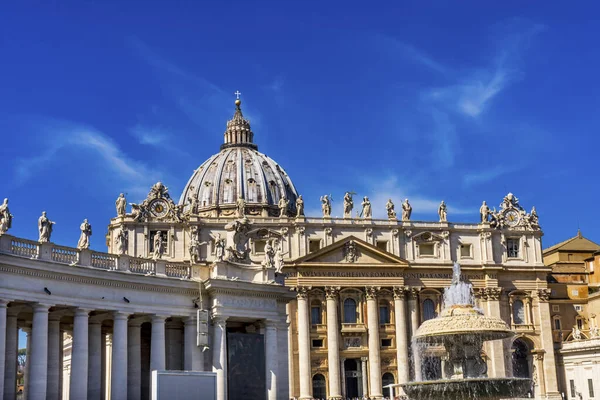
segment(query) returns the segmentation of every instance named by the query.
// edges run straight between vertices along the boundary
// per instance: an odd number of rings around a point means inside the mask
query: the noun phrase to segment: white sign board
[[[216,373],[210,372],[186,371],[160,371],[152,370],[151,395],[151,400],[216,400]]]

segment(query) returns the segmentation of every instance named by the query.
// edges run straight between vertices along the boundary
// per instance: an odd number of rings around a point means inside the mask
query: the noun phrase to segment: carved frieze
[[[357,245],[352,239],[344,244],[343,254],[346,262],[353,263],[357,260],[359,255],[359,251]]]

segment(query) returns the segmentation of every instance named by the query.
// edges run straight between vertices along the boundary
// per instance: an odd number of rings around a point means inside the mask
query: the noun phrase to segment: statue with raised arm
[[[402,221],[410,221],[411,216],[412,212],[412,207],[410,204],[408,199],[404,199],[406,200],[402,203]]]
[[[126,199],[123,193],[121,193],[117,199],[115,203],[116,205],[117,216],[122,217],[126,215],[126,206],[127,204]]]
[[[386,204],[386,208],[387,214],[389,219],[396,219],[395,205],[394,204],[391,199],[390,198]]]
[[[331,200],[328,195],[325,195],[320,197],[321,205],[322,207],[323,217],[330,217],[331,213]]]
[[[163,257],[162,256],[164,251],[164,243],[162,233],[161,231],[157,231],[154,236],[153,243],[153,258],[156,260]]]
[[[92,234],[92,228],[87,219],[84,219],[83,223],[80,226],[81,234],[78,242],[77,247],[79,250],[88,249],[90,245],[89,239]]]
[[[275,253],[274,257],[275,269],[277,273],[281,273],[284,266],[284,255],[288,254],[288,252],[283,252],[282,245],[281,241],[278,241],[275,246]]]
[[[115,238],[115,243],[117,246],[117,250],[118,254],[122,255],[126,254],[127,250],[128,242],[128,232],[123,229],[120,229]]]
[[[490,213],[490,210],[487,204],[486,203],[484,200],[480,208],[480,221],[481,223],[485,223],[488,222],[489,217]]]
[[[296,217],[299,217],[304,216],[304,202],[302,196],[300,194],[296,200]]]
[[[223,261],[225,253],[225,239],[221,237],[220,233],[216,233],[216,235],[214,235],[210,234],[214,241],[215,251],[215,257],[217,261]]]
[[[280,213],[279,212],[279,217],[287,217],[287,212],[289,204],[289,200],[285,197],[281,197],[279,200],[278,205]]]
[[[352,195],[350,192],[346,192],[344,196],[343,203],[343,207],[344,218],[351,218],[352,211],[353,207],[353,200]]]
[[[245,213],[246,201],[240,196],[239,196],[236,202],[237,212],[237,218],[245,218]]]
[[[438,209],[439,221],[440,222],[447,222],[447,207],[444,201],[442,200]]]
[[[11,229],[13,215],[11,214],[10,213],[8,206],[8,198],[5,198],[3,202],[0,206],[0,235],[1,235],[7,232],[10,227]]]
[[[361,203],[362,207],[362,217],[366,219],[370,219],[372,216],[372,210],[371,203],[368,197],[366,195]]]
[[[55,222],[49,220],[46,215],[46,211],[43,211],[41,216],[38,220],[39,242],[41,243],[50,242],[53,226]]]

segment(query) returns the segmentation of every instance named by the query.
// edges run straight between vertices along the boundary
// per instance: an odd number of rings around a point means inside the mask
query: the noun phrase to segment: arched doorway
[[[359,380],[361,376],[359,369],[359,364],[356,359],[346,359],[344,362],[345,379],[346,391],[346,397],[349,398],[360,397],[359,388]]]
[[[531,373],[529,364],[529,360],[530,350],[528,345],[522,339],[518,339],[513,342],[512,349],[512,361],[513,375],[514,377],[531,378]]]
[[[326,390],[326,384],[325,377],[321,374],[317,374],[313,376],[312,380],[313,398],[320,399],[324,399],[327,397]]]
[[[383,392],[384,396],[388,396],[393,399],[393,387],[392,390],[391,390],[385,386],[392,385],[396,382],[392,373],[386,372],[388,373],[383,374],[382,379],[382,384]]]

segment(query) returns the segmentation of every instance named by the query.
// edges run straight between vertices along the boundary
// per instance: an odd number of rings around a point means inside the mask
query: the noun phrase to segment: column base
[[[332,396],[328,397],[328,400],[341,400],[344,398],[341,396]]]
[[[561,400],[563,399],[560,393],[558,392],[548,392],[545,397],[545,399],[552,400]]]

